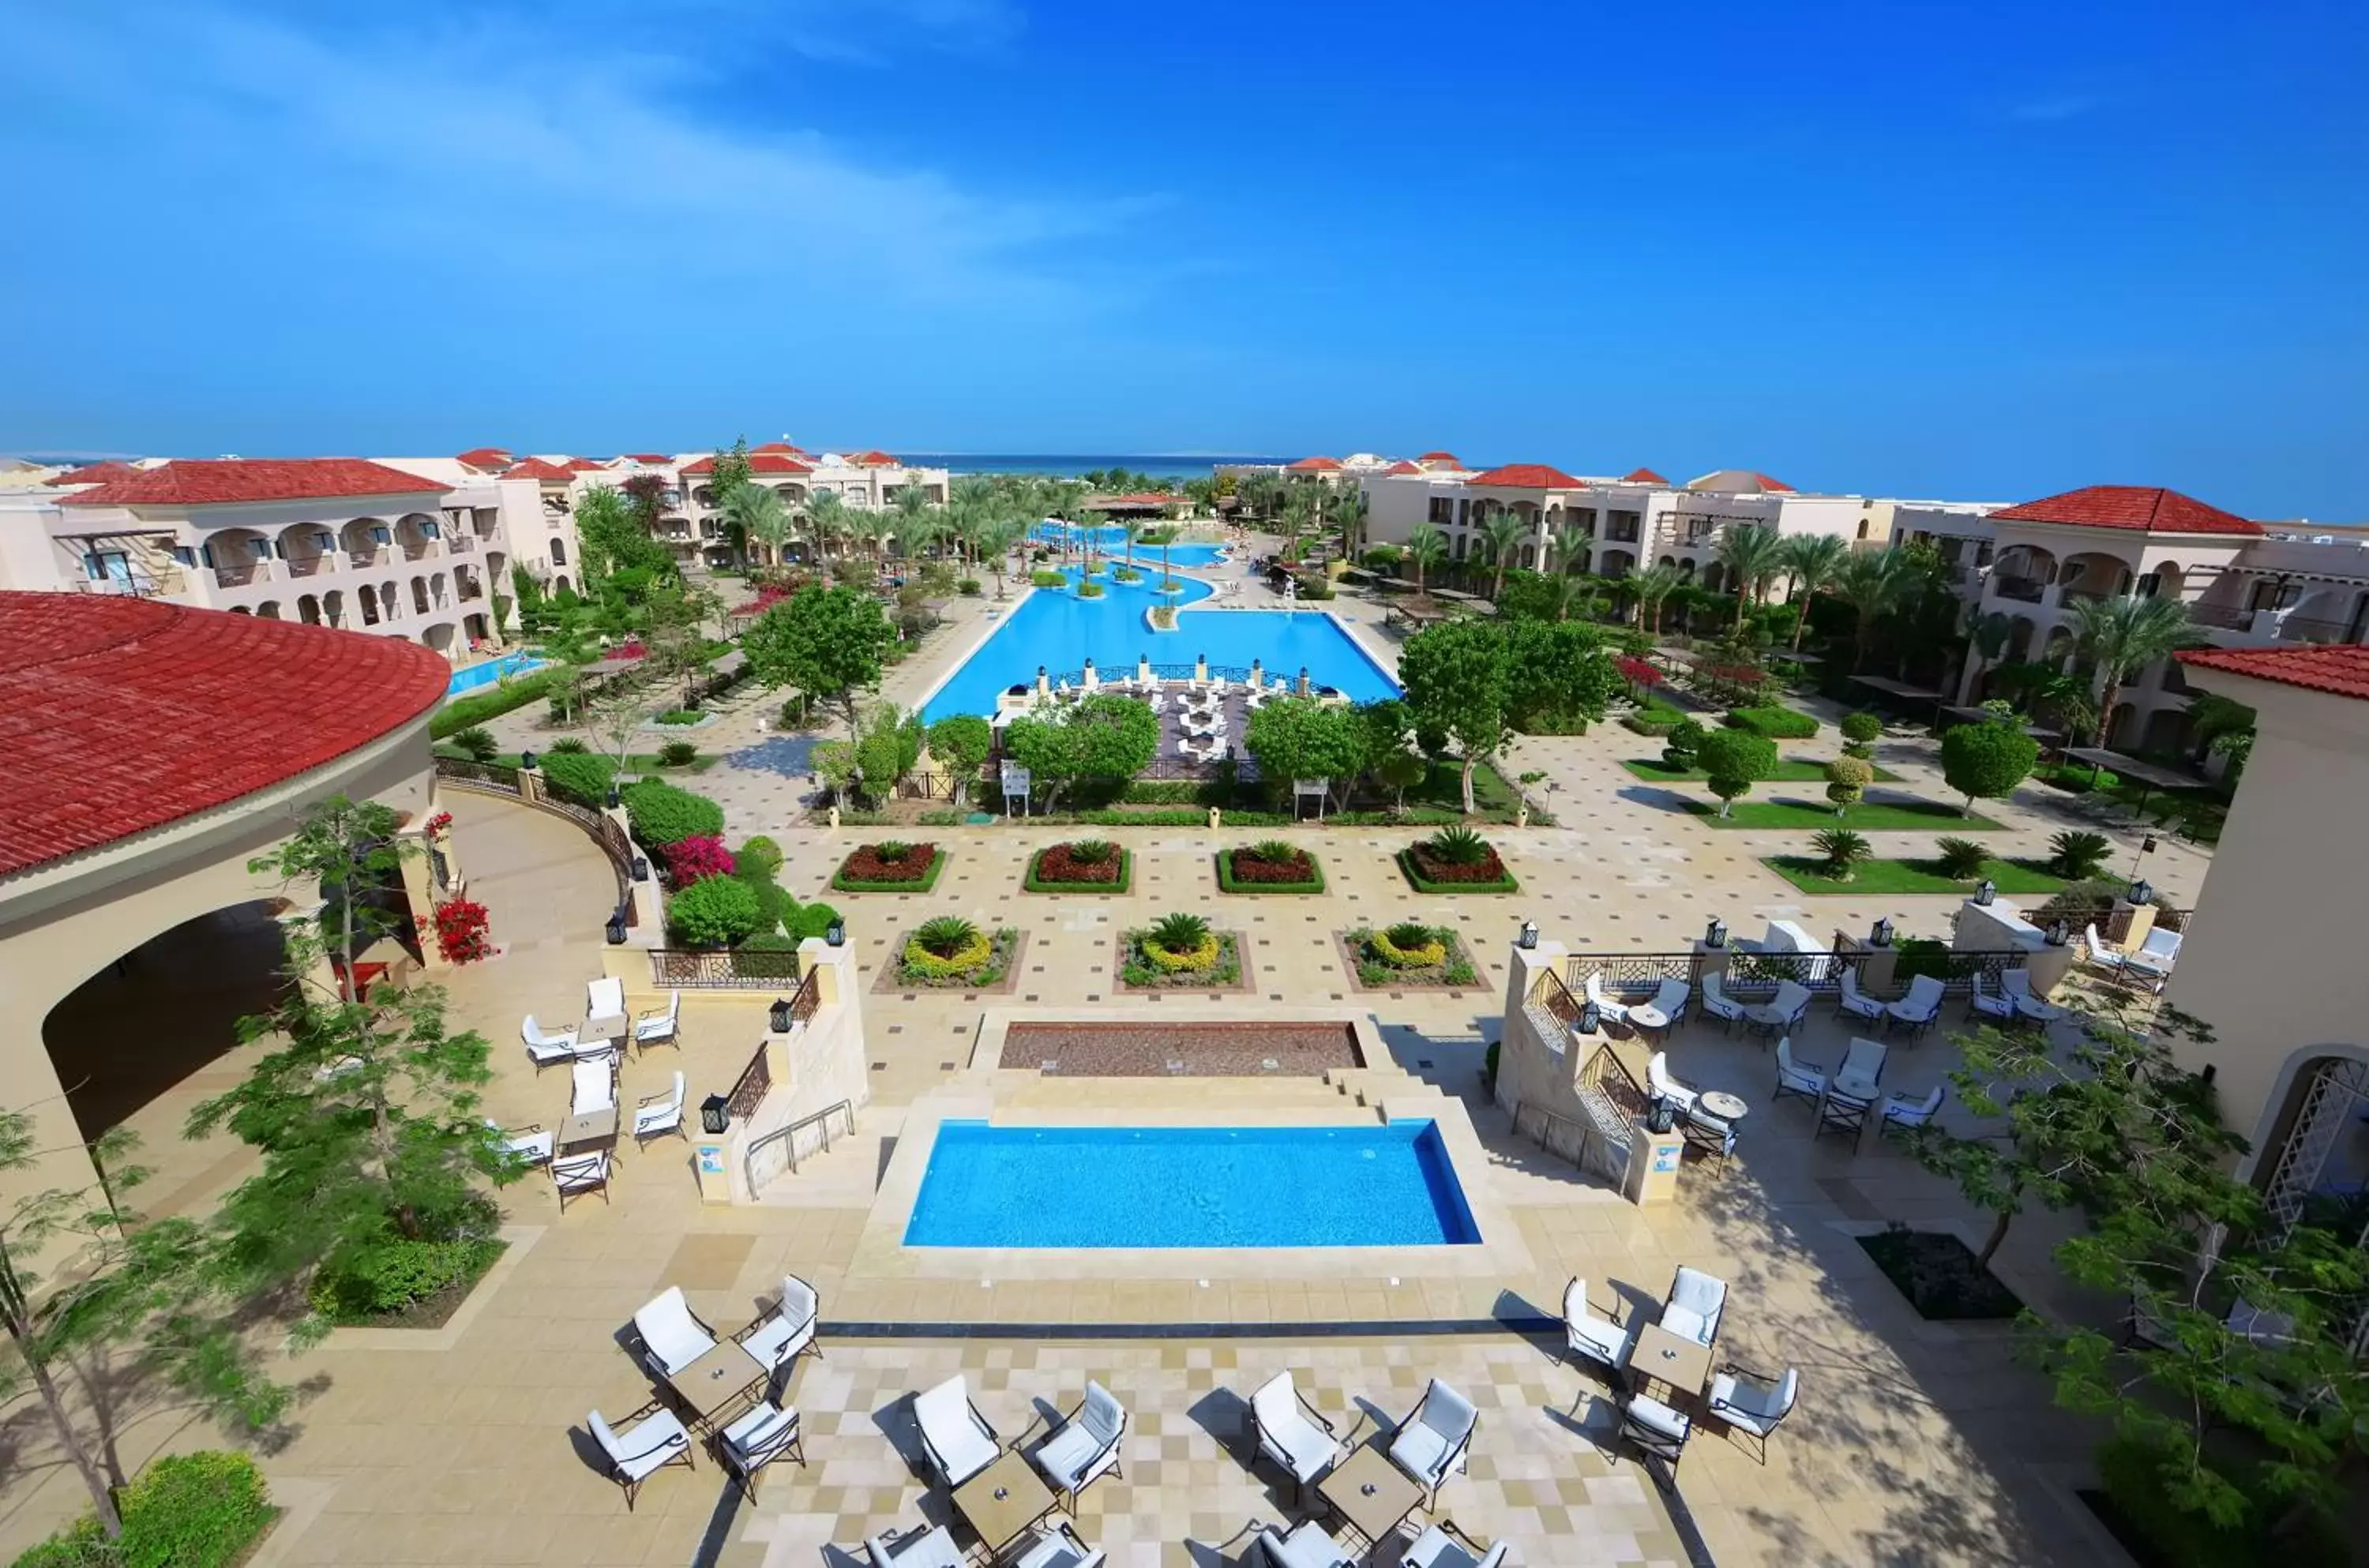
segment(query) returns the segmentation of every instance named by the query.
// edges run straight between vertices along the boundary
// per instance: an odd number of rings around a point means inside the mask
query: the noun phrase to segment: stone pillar
[[[1036,673],[1036,691],[1040,696],[1051,696],[1051,682],[1048,670],[1046,666],[1040,665]]]
[[[1136,677],[1139,686],[1148,688],[1153,680],[1152,667],[1147,653],[1139,655]]]
[[[1092,692],[1097,690],[1099,683],[1097,672],[1093,659],[1089,657],[1084,662],[1082,670],[1082,684],[1085,692]]]
[[[523,802],[531,805],[542,798],[544,792],[544,782],[540,769],[521,767],[518,775],[521,797]]]
[[[664,921],[664,901],[653,866],[650,875],[630,881],[626,898],[632,909],[633,917],[629,924],[636,930],[658,931],[662,929]],[[642,856],[641,847],[631,839],[629,816],[622,807],[603,807],[603,815],[624,834],[635,856]]]
[[[1208,680],[1208,668],[1206,654],[1196,654],[1193,681],[1196,686],[1207,685]]]
[[[1310,693],[1311,684],[1309,670],[1303,665],[1299,671],[1295,685],[1295,693],[1301,697],[1306,697]]]
[[[2147,940],[2156,923],[2157,912],[2153,904],[2134,905],[2125,896],[2116,898],[2104,935],[2119,944],[2124,952],[2135,951]]]
[[[1684,1136],[1674,1125],[1670,1132],[1653,1132],[1643,1118],[1631,1120],[1629,1161],[1623,1182],[1623,1196],[1640,1207],[1674,1200],[1683,1161]]]
[[[1255,657],[1250,668],[1250,681],[1251,689],[1255,692],[1264,690],[1263,661]]]

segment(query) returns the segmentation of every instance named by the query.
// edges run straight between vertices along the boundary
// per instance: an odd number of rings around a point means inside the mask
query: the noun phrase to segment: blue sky
[[[1591,472],[1757,467],[1803,487],[2010,500],[2088,482],[2167,483],[2255,516],[2369,517],[2356,477],[2369,386],[2368,21],[2358,5],[2069,4],[1579,6],[1025,5],[1013,0],[414,0],[399,6],[0,1],[12,75],[0,160],[20,199],[0,247],[0,448],[271,452],[675,449],[788,433],[807,444],[973,451],[1453,451]]]

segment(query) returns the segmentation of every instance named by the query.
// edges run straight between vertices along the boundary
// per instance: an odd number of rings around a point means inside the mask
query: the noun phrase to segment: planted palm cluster
[[[1482,835],[1465,826],[1449,826],[1412,845],[1408,851],[1424,880],[1441,883],[1485,883],[1502,880],[1506,873],[1497,851]]]
[[[1235,937],[1213,931],[1204,916],[1180,911],[1163,915],[1150,927],[1126,933],[1122,938],[1122,979],[1129,986],[1140,988],[1227,985],[1240,979],[1240,958]]]
[[[990,933],[961,917],[941,916],[923,922],[908,937],[901,954],[900,979],[907,983],[932,985],[990,985],[1001,978],[1001,967],[1008,957],[1014,933],[1008,929]]]
[[[1231,879],[1239,883],[1290,886],[1315,881],[1314,861],[1308,852],[1283,839],[1269,839],[1227,852]]]
[[[1955,880],[1969,881],[1981,876],[1991,856],[1987,847],[1974,841],[1961,837],[1942,837],[1936,841],[1936,864],[1941,875]]]
[[[940,854],[935,845],[926,842],[915,843],[899,841],[884,841],[858,847],[845,860],[833,882],[843,890],[863,890],[884,887],[891,889],[926,885],[932,878]]]
[[[1368,986],[1425,985],[1458,986],[1476,983],[1476,973],[1456,933],[1449,927],[1426,925],[1416,921],[1401,921],[1383,928],[1356,928],[1345,934],[1362,982]]]
[[[2096,876],[2104,867],[2112,853],[2112,842],[2103,835],[2093,831],[2068,830],[2054,834],[2050,842],[2049,870],[2069,880],[2084,880]]]
[[[1837,881],[1852,881],[1859,866],[1873,857],[1872,845],[1863,834],[1846,829],[1823,830],[1812,837],[1820,873]]]
[[[1036,853],[1030,875],[1037,884],[1062,884],[1116,886],[1123,880],[1126,862],[1117,846],[1108,840],[1088,840],[1050,845]]]

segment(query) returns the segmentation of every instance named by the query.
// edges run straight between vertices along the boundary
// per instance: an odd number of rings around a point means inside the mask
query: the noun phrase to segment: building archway
[[[282,609],[280,601],[276,600],[269,600],[260,602],[256,608],[256,613],[258,618],[269,620],[282,620]],[[300,619],[303,603],[306,601],[300,598]]]
[[[2302,1219],[2314,1198],[2359,1193],[2369,1180],[2369,1046],[2318,1045],[2295,1053],[2286,1075],[2284,1093],[2274,1101],[2262,1141],[2261,1186],[2272,1213],[2284,1225]]]
[[[1725,567],[1722,562],[1714,560],[1705,565],[1702,571],[1700,587],[1707,592],[1717,593],[1722,591],[1725,586]]]

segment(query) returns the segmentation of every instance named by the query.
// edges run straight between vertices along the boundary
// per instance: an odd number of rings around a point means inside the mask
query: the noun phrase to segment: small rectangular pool
[[[522,652],[511,652],[491,660],[454,671],[448,682],[448,696],[456,696],[489,686],[510,675],[523,673],[543,667],[546,661]]]
[[[999,1127],[981,1121],[942,1121],[903,1239],[908,1247],[1229,1248],[1470,1245],[1482,1240],[1435,1122],[1425,1119],[1344,1127]]]

